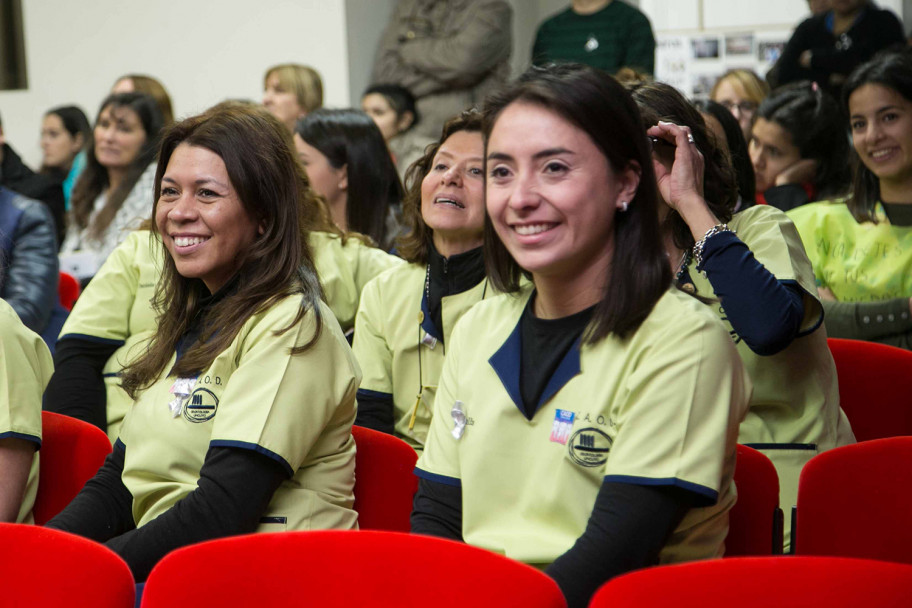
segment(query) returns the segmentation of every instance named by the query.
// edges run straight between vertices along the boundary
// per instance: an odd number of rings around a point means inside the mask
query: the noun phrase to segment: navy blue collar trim
[[[504,388],[517,408],[527,419],[531,420],[532,416],[527,415],[523,406],[520,388],[520,375],[522,340],[520,327],[521,319],[519,319],[511,334],[500,348],[490,357],[488,361],[498,376]],[[581,372],[580,355],[581,335],[568,351],[549,380],[535,408],[535,413],[574,377]]]

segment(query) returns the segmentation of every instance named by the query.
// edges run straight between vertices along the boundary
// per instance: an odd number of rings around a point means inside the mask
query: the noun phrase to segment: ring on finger
[[[689,144],[694,144],[695,142],[695,140],[692,134],[693,133],[688,132],[687,135],[687,139]]]

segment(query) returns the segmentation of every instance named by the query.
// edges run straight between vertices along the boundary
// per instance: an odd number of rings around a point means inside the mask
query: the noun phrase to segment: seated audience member
[[[357,317],[353,348],[364,375],[358,394],[359,409],[356,424],[398,435],[418,450],[425,444],[440,373],[455,323],[478,301],[493,294],[486,279],[481,246],[484,220],[484,200],[483,147],[480,113],[468,112],[447,122],[439,140],[411,168],[408,175],[408,192],[404,204],[404,217],[408,233],[398,241],[398,251],[408,263],[376,278],[365,287]]]
[[[692,103],[700,112],[705,122],[709,133],[713,135],[716,146],[721,149],[728,155],[735,173],[738,197],[733,211],[739,211],[755,204],[756,181],[747,143],[744,139],[738,122],[728,110],[716,102],[709,100],[697,100]]]
[[[532,50],[532,62],[538,66],[551,62],[578,62],[602,69],[612,74],[625,67],[650,74],[654,73],[656,43],[649,20],[639,9],[621,0],[572,0],[568,8],[544,21],[538,28]]]
[[[372,82],[396,84],[408,89],[417,100],[417,108],[423,120],[415,127],[418,135],[436,140],[446,120],[469,108],[480,105],[486,96],[504,84],[510,73],[510,57],[512,50],[512,7],[504,0],[464,0],[456,1],[398,0],[390,21],[381,36],[373,67]]]
[[[37,452],[41,442],[41,400],[44,389],[53,370],[50,353],[40,337],[24,326],[13,309],[4,301],[0,299],[0,414],[0,469],[2,476],[0,487],[0,522],[33,523],[32,511],[37,491],[39,469]]]
[[[55,228],[55,234],[62,234],[66,225],[66,216],[63,190],[60,182],[49,177],[33,171],[23,163],[20,157],[6,142],[0,122],[0,185],[28,198],[40,201],[46,205],[54,220]]]
[[[111,94],[102,102],[87,152],[87,165],[73,190],[67,235],[61,250],[61,268],[83,280],[91,278],[114,248],[127,236],[129,229],[136,228],[141,221],[149,217],[152,205],[152,189],[155,173],[155,157],[162,119],[155,101],[149,96],[138,93]]]
[[[43,334],[49,346],[53,346],[66,314],[54,316],[55,308],[59,306],[58,295],[59,272],[54,221],[45,205],[0,186],[0,296],[16,312],[23,324],[35,333]]]
[[[159,237],[144,229],[132,233],[111,255],[80,296],[60,334],[55,359],[55,370],[45,393],[43,408],[89,422],[106,431],[112,443],[117,439],[122,421],[134,402],[121,387],[121,374],[124,367],[142,353],[147,342],[156,332],[156,317],[152,301],[162,273],[163,248]],[[385,270],[403,263],[401,259],[364,244],[359,238],[346,236],[333,224],[322,201],[309,188],[301,199],[305,233],[323,289],[324,299],[345,332],[352,329],[364,284]]]
[[[142,93],[153,98],[160,111],[165,126],[169,125],[174,122],[174,114],[171,98],[162,83],[153,77],[147,75],[129,74],[118,79],[110,90],[111,94],[124,93]]]
[[[402,186],[391,157],[388,153],[381,132],[373,120],[362,111],[350,109],[321,109],[309,114],[297,123],[294,133],[295,146],[312,188],[327,201],[333,221],[344,232],[356,232],[368,236],[383,250],[391,249],[393,239],[400,233],[397,217],[401,215]]]
[[[759,105],[766,97],[770,91],[768,84],[762,80],[752,71],[744,69],[733,69],[722,75],[715,83],[710,94],[710,98],[730,111],[739,123],[745,142],[749,142],[751,138],[751,129],[754,115]]]
[[[734,174],[727,157],[712,143],[699,114],[676,89],[660,82],[633,88],[632,94],[643,115],[645,129],[654,142],[653,155],[660,201],[659,213],[668,259],[678,287],[703,299],[708,309],[718,314],[730,334],[753,385],[747,415],[740,425],[737,440],[763,451],[775,465],[780,479],[780,504],[787,513],[796,502],[799,472],[807,461],[820,452],[855,441],[848,422],[840,408],[835,365],[827,345],[821,305],[817,298],[813,271],[795,227],[783,212],[763,204],[732,214],[736,198]]]
[[[407,169],[424,154],[426,147],[435,141],[431,138],[421,136],[414,127],[419,123],[419,115],[415,105],[415,98],[406,88],[392,84],[377,84],[369,87],[362,96],[361,109],[371,117],[380,129],[391,153],[401,179],[404,180]]]
[[[157,290],[158,331],[122,374],[123,388],[133,400],[112,454],[71,504],[47,525],[103,542],[125,559],[138,583],[145,580],[155,563],[171,550],[188,544],[241,533],[330,528],[351,529],[358,527],[353,502],[355,446],[350,434],[360,373],[344,336],[320,298],[319,282],[302,226],[301,209],[308,187],[286,128],[261,108],[219,107],[169,128],[163,141],[156,174],[153,234],[163,242],[163,274]]]
[[[585,66],[565,65],[533,70],[486,103],[486,199],[485,256],[492,284],[507,293],[477,304],[465,314],[450,338],[427,440],[415,472],[420,478],[411,531],[462,540],[542,568],[557,581],[571,608],[584,607],[598,586],[620,573],[654,564],[718,557],[722,554],[729,510],[736,500],[733,483],[737,427],[747,409],[749,382],[727,332],[708,306],[672,287],[672,274],[659,233],[656,186],[648,144],[637,108],[622,86],[602,72]]]
[[[61,106],[52,109],[45,113],[42,124],[40,141],[43,154],[41,173],[60,181],[62,185],[65,203],[68,209],[72,189],[85,164],[84,154],[81,154],[91,138],[92,131],[87,118],[78,106]],[[62,242],[65,232],[65,225],[60,225],[59,242]]]
[[[786,85],[774,91],[760,104],[755,117],[749,149],[756,179],[758,203],[771,205],[786,211],[815,200],[833,198],[845,195],[850,186],[851,173],[847,171],[849,150],[843,115],[836,101],[814,83],[804,82]]]
[[[892,53],[868,62],[852,73],[843,90],[854,150],[854,188],[847,200],[806,205],[788,213],[799,231],[814,267],[818,288],[825,310],[828,335],[832,337],[871,340],[912,350],[912,212],[912,155],[906,151],[912,150],[912,58],[904,53]]]
[[[892,11],[879,8],[871,0],[831,0],[829,10],[811,17],[799,24],[788,41],[778,62],[778,85],[803,80],[813,81],[838,98],[844,82],[854,68],[873,57],[879,51],[894,46],[905,46],[906,39],[901,22]]]
[[[263,105],[292,132],[297,121],[323,105],[323,84],[319,73],[311,67],[298,64],[280,64],[267,69],[264,79]]]

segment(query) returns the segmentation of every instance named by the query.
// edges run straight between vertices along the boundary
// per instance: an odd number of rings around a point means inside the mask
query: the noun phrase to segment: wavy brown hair
[[[423,156],[411,165],[405,174],[405,194],[402,204],[403,223],[407,232],[396,240],[397,253],[409,263],[427,264],[428,251],[433,231],[425,222],[421,214],[421,189],[423,180],[430,172],[435,156],[445,141],[454,134],[461,131],[481,133],[483,128],[483,116],[477,109],[470,109],[448,120],[444,125],[439,139],[427,147]]]
[[[316,331],[309,343],[292,349],[292,354],[303,352],[317,340],[321,332],[322,322],[318,302],[322,295],[312,256],[307,243],[305,225],[319,220],[319,210],[311,206],[314,200],[304,172],[293,151],[290,132],[265,109],[237,104],[221,104],[204,113],[184,120],[169,128],[162,141],[155,181],[155,210],[161,191],[161,181],[174,151],[180,143],[203,148],[216,153],[224,162],[232,185],[246,212],[262,229],[248,250],[242,252],[232,290],[206,312],[199,340],[190,345],[168,373],[178,377],[194,376],[208,368],[216,357],[229,346],[248,319],[266,310],[284,297],[299,293],[303,295],[303,303],[294,321],[278,334],[292,329],[310,309],[317,317]],[[200,301],[209,293],[201,279],[181,277],[170,255],[166,255],[160,280],[153,301],[157,316],[158,331],[143,355],[124,369],[121,385],[132,398],[155,382],[165,370],[181,338],[187,333],[201,309]],[[153,223],[151,238],[160,237],[157,226]]]
[[[643,119],[642,125],[643,131],[655,125],[661,120],[689,127],[698,150],[702,153],[705,161],[704,174],[704,197],[710,209],[721,222],[730,221],[738,197],[737,180],[731,160],[709,135],[702,115],[684,96],[673,87],[664,83],[654,82],[627,85],[639,108]],[[675,245],[683,250],[692,248],[695,244],[691,230],[681,216],[672,209],[665,221],[666,227],[671,229]]]
[[[605,286],[585,334],[586,343],[593,344],[612,334],[623,338],[635,331],[651,312],[656,302],[671,285],[671,273],[659,232],[657,188],[648,143],[637,107],[622,85],[604,71],[578,64],[553,64],[531,68],[514,84],[487,99],[484,111],[484,133],[487,141],[498,118],[506,107],[517,102],[533,104],[551,111],[587,134],[602,153],[614,172],[636,167],[641,175],[637,191],[626,212],[614,214],[613,225],[615,246]],[[490,219],[486,213],[484,250],[488,276],[496,288],[506,293],[520,290],[520,276],[532,276],[520,267],[497,236]],[[610,201],[592,200],[593,205],[609,205]]]
[[[145,133],[146,139],[119,186],[109,193],[103,206],[91,221],[89,229],[89,238],[98,239],[102,236],[147,167],[154,161],[163,122],[158,106],[153,98],[141,93],[122,93],[109,95],[101,104],[96,119],[96,127],[101,114],[106,108],[119,109],[125,108],[136,114]],[[86,166],[74,187],[71,198],[70,223],[81,229],[87,228],[93,212],[95,199],[109,187],[108,171],[96,158],[94,137],[89,137],[88,146],[86,150]]]

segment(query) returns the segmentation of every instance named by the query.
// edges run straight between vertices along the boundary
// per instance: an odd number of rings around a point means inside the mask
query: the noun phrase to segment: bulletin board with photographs
[[[779,57],[791,33],[787,31],[766,32],[733,32],[692,35],[661,35],[657,37],[655,76],[657,80],[668,83],[694,99],[707,99],[717,78],[729,69],[742,68],[753,70],[762,78]]]

